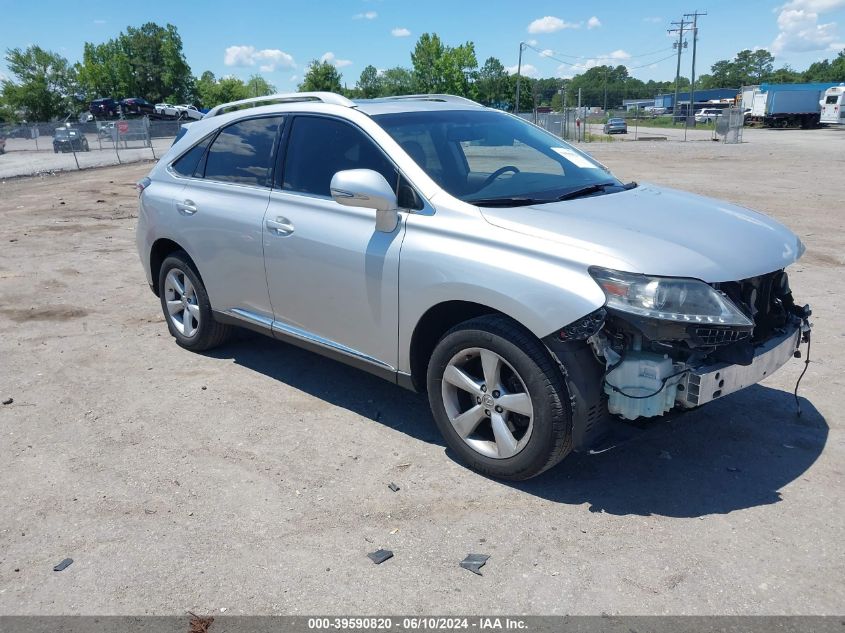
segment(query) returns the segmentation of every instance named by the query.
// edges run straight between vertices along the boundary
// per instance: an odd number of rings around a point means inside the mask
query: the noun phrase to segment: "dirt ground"
[[[617,142],[587,146],[624,180],[650,181],[720,197],[767,212],[794,228],[809,250],[790,272],[796,297],[814,306],[813,362],[801,388],[803,417],[797,418],[791,392],[803,364],[796,360],[763,383],[671,421],[658,423],[615,451],[572,457],[539,478],[515,486],[483,478],[456,463],[437,435],[423,398],[321,357],[251,334],[206,356],[182,351],[169,337],[156,299],[148,290],[135,250],[136,182],[150,167],[143,164],[5,181],[0,188],[0,399],[14,398],[0,413],[0,614],[184,614],[185,610],[233,614],[464,613],[488,614],[842,614],[845,609],[843,491],[845,375],[842,277],[845,264],[843,134],[833,130],[756,131],[746,134],[746,144],[729,146],[708,142]],[[457,565],[470,552],[492,556],[478,577]],[[394,551],[394,558],[376,567],[365,555],[383,546]],[[67,556],[75,562],[62,572],[51,569]]]

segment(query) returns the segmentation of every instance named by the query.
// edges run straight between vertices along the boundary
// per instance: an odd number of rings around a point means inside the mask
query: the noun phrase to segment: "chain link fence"
[[[721,138],[723,142],[729,144],[742,143],[742,134],[745,121],[744,109],[736,106],[723,111],[722,116],[716,119],[715,134]]]
[[[133,119],[121,119],[108,121],[31,123],[0,126],[0,144],[3,154],[0,158],[0,177],[10,177],[121,164],[159,158],[170,147],[183,121],[155,120],[144,117]]]

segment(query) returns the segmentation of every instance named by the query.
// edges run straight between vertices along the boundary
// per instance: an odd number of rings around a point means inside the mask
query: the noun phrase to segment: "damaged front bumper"
[[[693,408],[732,393],[759,382],[776,371],[795,355],[801,341],[802,325],[793,323],[786,328],[782,334],[776,335],[755,347],[753,359],[749,365],[741,365],[722,363],[689,368],[678,381],[675,401],[676,405],[685,408]]]

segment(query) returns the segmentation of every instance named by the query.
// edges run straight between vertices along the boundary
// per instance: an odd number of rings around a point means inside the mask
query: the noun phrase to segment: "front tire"
[[[159,271],[159,295],[164,316],[171,334],[179,345],[192,351],[205,351],[221,345],[230,337],[231,327],[217,322],[214,318],[206,289],[192,261],[185,252],[176,252],[165,259]]]
[[[561,461],[572,449],[572,423],[569,393],[562,374],[548,351],[529,331],[510,319],[497,315],[485,315],[458,325],[445,334],[435,348],[428,365],[427,384],[430,405],[435,421],[448,445],[469,466],[483,474],[502,479],[523,480],[537,475]]]

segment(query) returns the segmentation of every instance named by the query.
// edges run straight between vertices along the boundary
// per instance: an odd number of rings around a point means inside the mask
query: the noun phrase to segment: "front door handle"
[[[189,199],[188,199],[176,204],[177,211],[184,215],[192,215],[196,213],[198,209],[195,203]]]
[[[294,231],[294,227],[290,220],[281,216],[279,216],[274,219],[267,219],[265,224],[270,233],[280,236],[286,236],[292,234]]]

